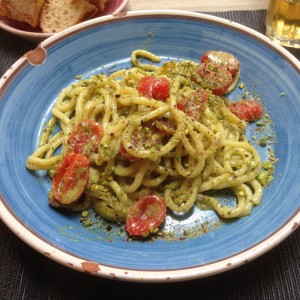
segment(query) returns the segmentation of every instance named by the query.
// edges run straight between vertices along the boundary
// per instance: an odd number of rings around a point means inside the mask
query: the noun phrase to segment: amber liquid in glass
[[[267,25],[266,33],[270,38],[284,46],[300,48],[300,0],[269,0],[269,6],[267,14]]]

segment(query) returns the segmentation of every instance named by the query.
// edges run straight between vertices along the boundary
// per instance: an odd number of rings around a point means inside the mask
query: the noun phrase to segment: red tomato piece
[[[163,222],[166,216],[166,206],[164,202],[163,198],[156,195],[148,195],[138,200],[131,210],[129,215],[126,219],[126,229],[129,234],[133,236],[144,237],[148,236],[152,232],[156,230]]]
[[[131,161],[134,161],[138,159],[138,158],[135,157],[127,152],[123,144],[121,142],[120,150],[121,151],[119,151],[123,159]]]
[[[152,98],[152,90],[155,79],[155,77],[153,76],[145,76],[139,81],[138,86],[137,88],[140,94],[146,97],[151,98]]]
[[[170,95],[170,85],[169,80],[163,77],[161,77],[155,79],[152,89],[152,97],[157,100],[165,101]]]
[[[209,98],[209,92],[206,90],[202,89],[198,89],[194,91],[187,97],[178,101],[177,108],[183,111],[188,115],[194,119],[199,120],[201,113],[203,105]]]
[[[188,100],[189,99],[184,98],[179,101],[177,107],[178,109],[183,111],[189,116],[196,120],[199,120],[200,116],[200,112],[198,110],[199,107],[193,102]]]
[[[139,81],[138,86],[137,88],[140,94],[146,97],[151,98],[158,100],[164,101],[169,97],[170,89],[170,85],[169,80],[163,77],[156,78],[153,76],[145,76]]]
[[[191,79],[199,84],[204,88],[208,88],[216,95],[222,96],[225,93],[232,82],[233,79],[231,74],[228,69],[224,66],[213,62],[206,63],[201,63],[192,75]]]
[[[84,155],[75,153],[68,153],[58,167],[52,181],[52,192],[54,197],[60,204],[67,205],[76,202],[80,197],[84,191],[88,180],[89,170],[89,161]]]
[[[237,102],[233,102],[228,105],[229,110],[239,118],[250,122],[258,120],[262,115],[263,111],[261,104],[256,101],[250,100],[242,100]]]
[[[173,121],[168,119],[164,117],[157,119],[153,121],[152,125],[156,127],[159,131],[161,133],[164,135],[172,135],[175,133],[176,129],[176,125]]]
[[[208,51],[201,57],[200,61],[203,63],[212,62],[219,64],[221,64],[228,68],[228,69],[233,76],[239,71],[240,67],[240,63],[238,59],[233,55],[229,53],[222,51]]]
[[[68,143],[72,153],[73,152],[83,154],[87,156],[96,151],[101,140],[104,134],[103,128],[100,124],[93,120],[88,119],[81,122],[76,125],[69,137]]]

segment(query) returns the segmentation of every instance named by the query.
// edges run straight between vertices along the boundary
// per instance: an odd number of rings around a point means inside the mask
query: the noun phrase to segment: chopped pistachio
[[[88,216],[88,211],[82,211],[81,215],[84,219],[85,218]]]

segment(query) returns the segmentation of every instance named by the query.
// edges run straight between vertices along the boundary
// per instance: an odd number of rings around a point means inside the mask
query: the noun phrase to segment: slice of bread
[[[41,13],[40,26],[43,32],[48,33],[55,33],[93,17],[98,11],[97,7],[85,0],[46,0]]]
[[[0,0],[0,16],[6,17],[10,18],[10,15],[5,2],[4,0]]]
[[[9,14],[8,16],[12,19],[16,21],[25,22],[29,24],[33,27],[37,27],[39,24],[41,11],[44,4],[44,0],[1,0],[4,4],[2,7],[7,10]]]
[[[100,12],[104,10],[105,4],[109,1],[107,0],[89,0],[90,3],[97,7]]]

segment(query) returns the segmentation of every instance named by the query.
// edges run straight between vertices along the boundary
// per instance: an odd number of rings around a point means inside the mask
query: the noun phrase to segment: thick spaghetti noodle
[[[75,210],[82,210],[92,206],[100,216],[108,220],[125,221],[131,208],[137,200],[147,195],[156,194],[163,198],[167,208],[180,214],[191,209],[196,202],[204,203],[224,218],[240,217],[251,213],[252,206],[261,203],[262,187],[256,178],[261,168],[261,160],[257,152],[247,139],[244,133],[247,123],[229,111],[226,99],[214,94],[191,79],[199,64],[191,61],[172,61],[159,65],[141,62],[141,58],[146,58],[154,62],[160,62],[159,57],[142,50],[132,52],[132,68],[117,71],[110,75],[100,74],[78,81],[61,92],[52,111],[53,115],[47,124],[41,136],[38,148],[27,160],[27,168],[33,170],[48,170],[51,177],[64,157],[73,150],[70,145],[70,138],[76,126],[87,120],[92,120],[101,125],[103,135],[96,146],[87,143],[89,151],[85,152],[90,166],[87,183],[80,199],[66,204],[57,201],[50,190],[49,197],[51,204],[65,207]],[[158,101],[153,97],[142,95],[138,89],[139,81],[148,76],[167,79],[170,88],[168,98]],[[236,196],[237,204],[233,207],[222,206],[215,197],[208,196],[207,191],[230,188]],[[229,91],[233,88],[237,81],[237,76]]]

